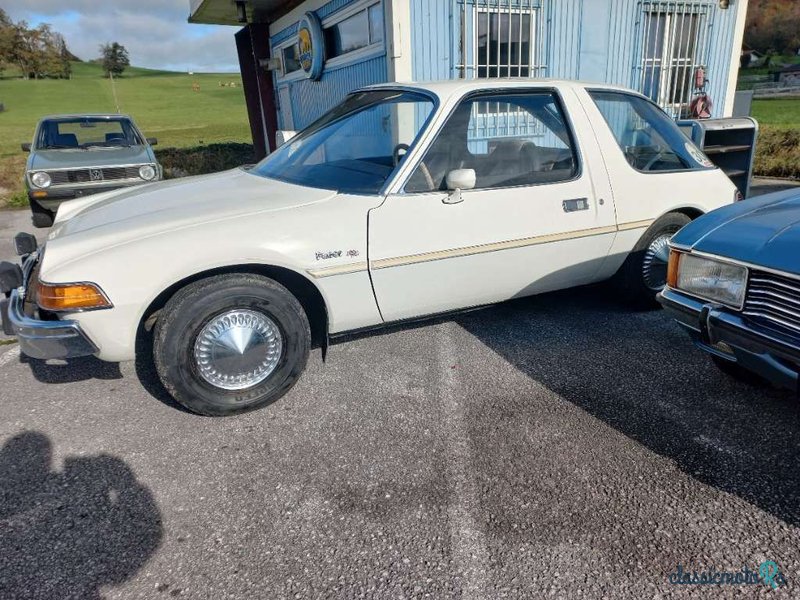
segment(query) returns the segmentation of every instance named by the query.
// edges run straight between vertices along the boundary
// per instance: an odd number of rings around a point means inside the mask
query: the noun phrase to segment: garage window
[[[544,55],[542,13],[541,0],[469,0],[457,2],[461,12],[458,19],[461,29],[460,59],[457,65],[461,77],[468,78],[522,77],[541,77],[546,69],[540,61]]]
[[[641,24],[642,56],[639,90],[677,117],[687,115],[693,89],[694,71],[704,63],[704,49],[706,42],[706,32],[710,17],[706,7],[672,3],[650,2],[643,5],[644,12]]]
[[[383,13],[381,3],[376,3],[328,27],[324,31],[327,58],[334,58],[383,41],[384,35]]]

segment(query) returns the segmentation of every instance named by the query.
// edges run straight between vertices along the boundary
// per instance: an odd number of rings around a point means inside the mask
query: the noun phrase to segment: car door
[[[369,262],[374,291],[384,321],[392,321],[459,309],[591,282],[610,248],[616,229],[613,199],[608,177],[587,118],[572,90],[509,88],[465,96],[456,106],[399,193],[389,194],[383,204],[369,212]],[[447,175],[456,170],[468,178],[474,170],[475,187],[454,192],[447,189]]]

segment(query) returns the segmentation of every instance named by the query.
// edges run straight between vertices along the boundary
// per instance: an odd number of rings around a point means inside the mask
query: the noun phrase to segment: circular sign
[[[709,168],[715,165],[693,144],[688,142],[685,144],[685,148],[688,154],[699,164],[705,167]]]
[[[320,20],[314,12],[307,12],[300,21],[298,31],[298,59],[301,67],[312,80],[318,80],[321,76],[324,64],[324,41],[323,32]]]

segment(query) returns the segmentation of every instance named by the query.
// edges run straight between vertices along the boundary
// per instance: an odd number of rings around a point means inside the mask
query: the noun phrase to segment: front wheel
[[[618,289],[622,292],[626,301],[638,308],[654,308],[658,306],[656,295],[663,290],[666,284],[669,249],[668,245],[672,236],[692,220],[682,213],[668,213],[652,224],[636,245],[615,277]]]
[[[198,281],[182,289],[168,302],[156,324],[153,348],[155,367],[164,386],[179,403],[193,412],[211,416],[226,416],[257,409],[276,401],[291,389],[304,370],[310,349],[311,337],[309,323],[302,305],[286,288],[271,279],[253,274],[225,274]]]

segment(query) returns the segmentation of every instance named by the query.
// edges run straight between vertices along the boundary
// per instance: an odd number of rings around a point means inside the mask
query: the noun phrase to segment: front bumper
[[[49,188],[45,190],[28,190],[29,201],[34,202],[47,209],[55,212],[62,202],[92,195],[116,190],[125,187],[131,187],[135,185],[141,185],[148,182],[137,182],[76,188]],[[47,196],[35,196],[34,193],[41,193],[42,191],[46,192]]]
[[[45,320],[26,315],[24,306],[25,290],[36,258],[36,254],[29,256],[23,267],[23,285],[10,291],[8,298],[2,298],[0,312],[3,322],[3,330],[18,337],[21,352],[29,357],[38,359],[82,357],[97,354],[98,348],[84,333],[77,322],[69,320]]]
[[[800,379],[800,338],[753,324],[725,307],[693,298],[667,287],[657,298],[670,315],[687,331],[697,346],[708,353],[739,364],[743,367],[758,374],[777,385],[797,392]]]

